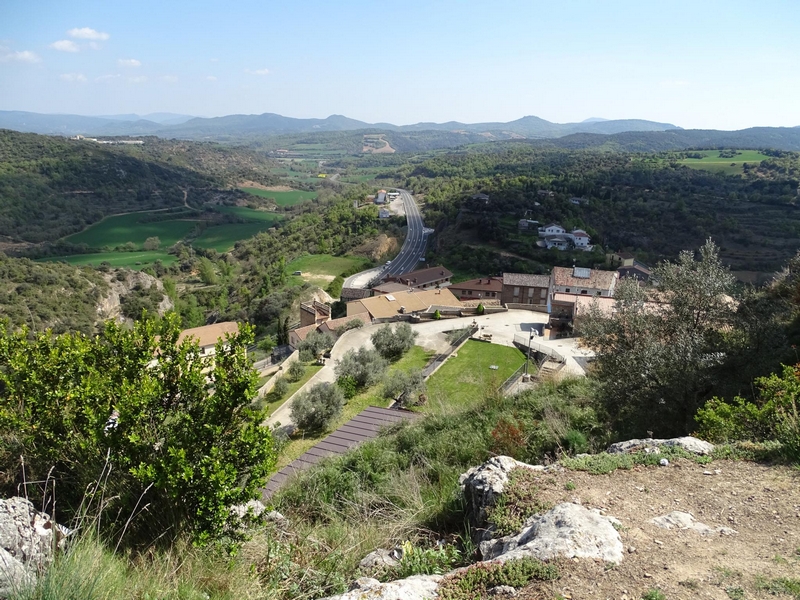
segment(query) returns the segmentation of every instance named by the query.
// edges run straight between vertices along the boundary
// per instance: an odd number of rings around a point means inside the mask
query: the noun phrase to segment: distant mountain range
[[[369,123],[334,114],[324,119],[298,119],[271,113],[203,118],[171,113],[131,114],[99,116],[60,115],[15,111],[0,111],[0,129],[55,135],[118,136],[154,135],[164,138],[197,140],[244,141],[260,138],[290,135],[322,134],[329,137],[342,133],[385,133],[394,148],[402,152],[454,147],[482,142],[524,139],[536,144],[566,148],[596,148],[646,152],[651,151],[714,147],[759,148],[800,151],[800,127],[758,127],[735,131],[701,130],[686,130],[671,124],[636,119],[608,120],[594,117],[579,123],[558,124],[533,116],[528,116],[509,122],[489,122],[468,124],[454,121],[443,123],[426,122],[402,126],[386,123]]]
[[[398,126],[388,123],[367,123],[340,115],[332,115],[324,119],[298,119],[271,113],[256,115],[234,115],[212,118],[204,118],[168,113],[154,113],[142,116],[134,114],[99,116],[84,116],[64,114],[45,114],[17,111],[0,111],[0,128],[43,134],[104,136],[127,135],[157,135],[161,137],[196,139],[207,138],[218,139],[332,131],[376,130],[405,132],[426,131],[454,131],[472,133],[493,133],[495,138],[511,138],[515,137],[552,138],[578,133],[612,134],[627,131],[660,131],[678,129],[675,125],[642,120],[606,120],[594,118],[581,123],[558,124],[533,116],[528,116],[507,123],[497,122],[467,124],[458,122],[436,123],[420,123],[412,125]]]

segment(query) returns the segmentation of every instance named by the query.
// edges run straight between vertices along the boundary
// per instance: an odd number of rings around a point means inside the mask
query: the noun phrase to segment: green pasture
[[[39,260],[53,262],[64,262],[78,266],[98,266],[103,262],[108,262],[112,267],[127,268],[138,270],[155,263],[159,259],[166,267],[176,262],[177,258],[162,251],[144,251],[142,252],[112,252],[85,254],[46,258]]]
[[[201,248],[214,249],[220,252],[226,252],[232,249],[237,241],[247,239],[255,235],[272,227],[273,222],[262,221],[256,222],[225,224],[209,227],[199,236],[192,243],[192,245]]]
[[[454,406],[460,407],[473,405],[490,395],[525,362],[524,354],[516,348],[472,340],[469,340],[434,373],[427,382],[429,403],[425,410],[440,412]],[[498,366],[496,370],[490,367],[494,365]]]
[[[272,212],[251,209],[246,207],[236,206],[221,206],[216,209],[216,211],[225,214],[231,214],[243,219],[250,221],[256,221],[267,222],[271,225],[281,219],[282,215]]]
[[[698,154],[702,154],[703,158],[699,159],[695,158],[688,158],[679,160],[678,163],[691,168],[711,171],[723,174],[740,174],[743,172],[742,165],[745,163],[757,164],[769,157],[755,150],[739,150],[740,153],[731,158],[726,158],[720,157],[720,150],[707,150],[705,151],[697,151]]]
[[[255,188],[241,187],[240,190],[253,195],[264,198],[273,199],[280,206],[292,206],[298,204],[303,201],[313,199],[317,197],[317,193],[297,190],[287,191],[272,191]]]
[[[133,213],[108,217],[80,232],[69,236],[64,239],[72,244],[86,244],[91,248],[114,247],[131,242],[140,247],[148,237],[156,237],[160,239],[162,249],[173,245],[185,237],[197,225],[198,221],[189,219],[156,221],[147,222],[143,220],[152,215],[159,215],[158,211],[157,212]]]

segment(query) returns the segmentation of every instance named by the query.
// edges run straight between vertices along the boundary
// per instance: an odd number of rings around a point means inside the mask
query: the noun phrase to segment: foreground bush
[[[380,328],[371,336],[371,340],[376,349],[383,358],[390,361],[395,361],[402,357],[413,346],[418,333],[412,330],[411,326],[407,323],[399,323],[393,328],[391,324],[387,324]]]
[[[20,486],[34,503],[47,507],[56,486],[60,522],[67,522],[81,510],[91,512],[103,501],[103,524],[112,529],[127,528],[126,541],[148,542],[167,531],[170,538],[186,530],[197,543],[232,534],[240,520],[228,508],[255,498],[276,461],[270,430],[260,427],[264,415],[251,407],[257,379],[244,350],[253,337],[249,327],[217,344],[213,366],[191,339],[178,344],[180,329],[174,316],[160,322],[140,321],[130,331],[110,321],[101,336],[36,334],[31,341],[26,330],[13,332],[0,322],[0,471],[0,491],[10,496]]]

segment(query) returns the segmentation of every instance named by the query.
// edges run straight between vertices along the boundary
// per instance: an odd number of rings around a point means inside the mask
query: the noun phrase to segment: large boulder
[[[532,517],[519,534],[482,542],[480,548],[483,559],[503,561],[526,557],[531,557],[541,560],[549,560],[561,557],[598,559],[606,562],[618,564],[623,559],[623,545],[619,534],[614,525],[615,520],[577,504],[569,503],[562,503],[540,516]]]
[[[699,455],[710,455],[714,449],[714,445],[710,443],[690,436],[667,439],[656,439],[650,438],[629,440],[615,443],[608,447],[607,453],[628,453],[640,451],[644,451],[649,452],[656,451],[661,447],[676,447],[681,448],[687,452]]]
[[[513,469],[522,468],[539,471],[545,471],[546,467],[539,465],[535,466],[520,462],[508,456],[496,456],[481,465],[472,468],[460,476],[459,482],[467,502],[473,524],[480,529],[488,526],[487,515],[487,509],[495,505],[498,498],[502,495],[509,480],[509,474]]]
[[[437,597],[437,588],[443,576],[435,575],[415,576],[404,579],[386,583],[381,583],[374,579],[368,578],[360,578],[355,582],[352,590],[343,594],[327,598],[322,600],[430,600]]]
[[[13,590],[28,582],[35,581],[36,576],[53,562],[54,549],[60,542],[67,531],[52,521],[50,516],[35,509],[34,504],[23,498],[14,497],[4,500],[0,499],[0,597],[4,597]]]

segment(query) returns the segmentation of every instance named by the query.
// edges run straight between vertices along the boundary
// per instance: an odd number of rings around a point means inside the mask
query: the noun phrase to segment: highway
[[[398,189],[404,204],[407,220],[407,235],[399,254],[393,259],[391,265],[358,273],[346,279],[343,288],[367,288],[372,283],[389,275],[400,275],[428,265],[418,260],[425,255],[427,239],[432,230],[426,229],[423,223],[420,211],[412,195],[407,191]]]

